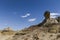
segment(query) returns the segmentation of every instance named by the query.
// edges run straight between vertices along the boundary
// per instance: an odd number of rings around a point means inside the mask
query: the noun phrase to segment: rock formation
[[[50,18],[50,12],[48,11],[47,10],[44,14],[45,19],[41,22],[43,23],[38,24],[38,26],[49,24],[58,23],[57,19],[53,18]]]
[[[50,12],[48,11],[47,10],[44,14],[45,19],[42,21],[43,22],[36,25],[31,26],[28,28],[21,30],[17,32],[11,36],[10,35],[6,36],[7,33],[3,36],[6,37],[4,36],[8,37],[3,40],[60,40],[60,18],[59,17],[57,18],[50,18]],[[14,33],[14,31],[12,31],[8,26],[8,28],[1,31],[2,33],[7,32],[8,32],[8,34],[12,32]],[[0,39],[2,37],[1,35]]]
[[[19,32],[15,34],[12,38],[12,39],[9,40],[60,40],[60,25],[57,19],[53,18],[50,18],[50,12],[48,11],[47,10],[44,14],[45,20],[44,18],[43,22],[38,24],[39,25],[30,26],[29,28],[22,30]],[[22,31],[22,34],[21,32]]]

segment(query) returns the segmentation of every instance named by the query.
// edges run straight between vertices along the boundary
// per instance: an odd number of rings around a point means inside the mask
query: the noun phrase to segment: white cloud
[[[60,15],[59,13],[52,13],[49,15]]]
[[[32,22],[36,20],[36,18],[33,18],[28,20],[30,22]]]
[[[51,13],[50,16],[50,18],[57,18],[55,17],[60,16],[60,14],[58,13]]]
[[[25,18],[31,15],[28,13],[25,15],[20,17]]]

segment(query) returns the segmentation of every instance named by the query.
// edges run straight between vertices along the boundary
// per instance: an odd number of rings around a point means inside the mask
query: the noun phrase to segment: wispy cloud
[[[31,15],[28,13],[27,14],[20,17],[25,18]]]
[[[32,18],[32,19],[27,20],[30,22],[36,21],[36,18]]]
[[[57,18],[55,17],[60,16],[60,14],[58,13],[52,13],[50,14],[51,16],[49,17],[53,18]]]

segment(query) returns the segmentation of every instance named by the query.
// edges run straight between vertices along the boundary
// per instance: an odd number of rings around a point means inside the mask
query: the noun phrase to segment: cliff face
[[[44,17],[46,18],[42,21],[43,22],[36,25],[30,26],[30,27],[19,31],[14,33],[15,32],[10,30],[11,31],[8,31],[8,34],[10,33],[13,32],[13,34],[9,35],[7,35],[6,36],[7,33],[5,33],[5,35],[3,35],[2,33],[4,33],[6,31],[4,31],[1,33],[2,35],[1,34],[0,38],[6,38],[4,39],[0,39],[3,40],[60,40],[60,25],[59,21],[55,18],[50,18],[50,12],[45,12]]]

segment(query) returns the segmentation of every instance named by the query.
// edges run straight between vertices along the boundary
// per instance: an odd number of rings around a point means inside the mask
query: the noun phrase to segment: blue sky
[[[0,29],[7,28],[5,27],[10,27],[16,30],[20,29],[18,30],[25,28],[26,27],[30,27],[28,26],[34,25],[40,23],[43,19],[44,18],[43,15],[46,10],[48,10],[52,13],[60,13],[60,0],[0,0]]]

